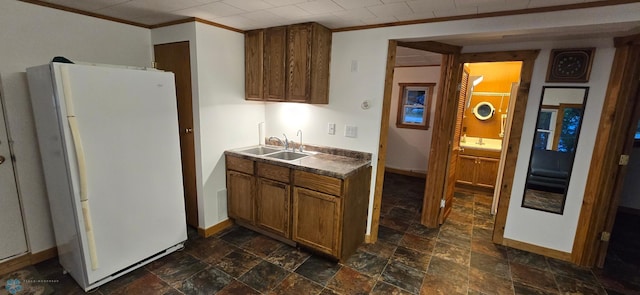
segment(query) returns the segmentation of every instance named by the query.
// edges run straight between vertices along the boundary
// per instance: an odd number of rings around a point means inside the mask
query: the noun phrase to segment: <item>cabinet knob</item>
[[[6,160],[7,159],[3,156],[0,156],[0,164],[3,164]]]
[[[184,134],[189,134],[193,133],[193,129],[191,128],[186,128],[184,132],[186,133]]]

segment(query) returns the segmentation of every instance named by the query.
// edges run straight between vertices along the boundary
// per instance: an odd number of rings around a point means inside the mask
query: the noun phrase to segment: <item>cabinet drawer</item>
[[[261,177],[270,179],[278,181],[285,183],[290,183],[290,169],[285,167],[278,166],[264,163],[256,163],[257,167],[257,175]]]
[[[296,170],[294,173],[294,186],[304,187],[313,190],[337,196],[342,196],[342,180],[332,177],[310,173],[309,172],[299,171]]]
[[[254,162],[250,160],[235,157],[231,156],[226,156],[226,167],[227,169],[245,173],[253,175],[253,164]]]

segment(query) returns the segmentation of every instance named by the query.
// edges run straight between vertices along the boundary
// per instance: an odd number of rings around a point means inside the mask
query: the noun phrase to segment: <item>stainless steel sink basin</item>
[[[280,152],[267,155],[265,156],[267,157],[274,158],[289,161],[294,160],[309,156],[309,155],[301,153],[297,153],[288,151],[282,151]]]
[[[256,147],[244,150],[242,150],[239,152],[247,153],[255,155],[262,155],[274,153],[280,151],[281,151],[281,149],[265,147],[263,146],[259,146],[261,147]]]

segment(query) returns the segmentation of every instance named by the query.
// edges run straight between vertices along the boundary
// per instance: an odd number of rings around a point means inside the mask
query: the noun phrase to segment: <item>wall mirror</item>
[[[522,207],[540,210],[559,214],[563,214],[567,191],[572,171],[581,124],[583,120],[583,113],[589,87],[544,87],[542,92],[542,98],[537,117],[536,128],[526,181]]]

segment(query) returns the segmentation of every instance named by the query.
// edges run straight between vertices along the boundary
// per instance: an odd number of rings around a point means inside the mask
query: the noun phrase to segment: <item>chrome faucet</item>
[[[302,134],[302,130],[299,129],[297,132],[297,136],[301,137],[300,138],[299,147],[299,151],[302,152],[303,152],[303,147]]]
[[[475,143],[479,145],[484,145],[483,141],[481,137],[479,137],[477,142]]]

